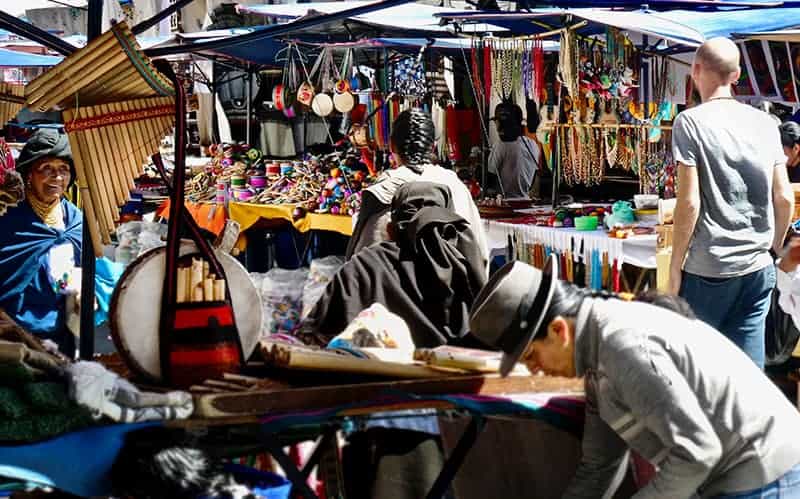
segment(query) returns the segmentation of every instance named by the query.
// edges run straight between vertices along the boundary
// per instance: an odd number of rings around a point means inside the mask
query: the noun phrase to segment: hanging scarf
[[[51,203],[45,203],[36,198],[36,196],[29,192],[26,198],[31,207],[38,217],[49,227],[63,230],[65,228],[64,223],[64,216],[59,199]]]

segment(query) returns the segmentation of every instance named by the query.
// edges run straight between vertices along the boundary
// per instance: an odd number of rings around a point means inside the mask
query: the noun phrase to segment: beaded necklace
[[[523,44],[521,48],[522,52],[522,84],[525,96],[530,99],[534,99],[533,86],[533,76],[531,52],[526,50],[527,48],[527,44]]]
[[[65,227],[64,217],[59,199],[51,203],[46,203],[41,201],[30,192],[28,192],[26,198],[34,212],[47,226],[60,229],[64,229]]]

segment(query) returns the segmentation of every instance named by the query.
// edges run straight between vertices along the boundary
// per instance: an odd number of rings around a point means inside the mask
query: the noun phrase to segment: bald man
[[[674,121],[672,141],[673,155],[678,164],[678,185],[670,279],[671,290],[687,300],[698,317],[724,334],[746,352],[758,366],[764,366],[764,338],[765,320],[776,278],[771,250],[777,252],[781,247],[789,225],[793,208],[793,194],[788,180],[778,127],[766,113],[736,101],[732,93],[732,86],[740,77],[740,51],[734,43],[724,38],[714,38],[702,45],[696,53],[692,69],[692,78],[703,103],[683,112]]]

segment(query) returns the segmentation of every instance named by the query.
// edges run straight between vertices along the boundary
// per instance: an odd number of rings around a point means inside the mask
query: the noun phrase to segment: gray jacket
[[[581,307],[576,322],[576,366],[578,374],[586,378],[586,421],[583,442],[583,458],[565,498],[598,498],[610,485],[616,470],[630,448],[655,465],[659,472],[652,482],[636,494],[636,498],[689,498],[697,495],[704,497],[755,489],[775,480],[800,462],[799,413],[748,357],[720,333],[700,321],[690,320],[664,309],[642,303],[628,303],[615,300],[587,299]]]

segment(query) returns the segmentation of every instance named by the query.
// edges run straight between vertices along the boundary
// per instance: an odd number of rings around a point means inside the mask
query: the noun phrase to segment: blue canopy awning
[[[477,22],[488,22],[511,28],[517,33],[535,34],[563,26],[566,16],[571,16],[574,22],[585,19],[590,24],[580,32],[585,35],[601,33],[604,26],[611,26],[624,30],[671,41],[687,47],[697,46],[710,38],[720,36],[730,36],[734,33],[781,29],[800,26],[800,8],[773,8],[706,12],[679,10],[661,12],[640,10],[636,11],[625,11],[605,9],[537,9],[527,12],[502,12],[471,11],[445,14],[438,16],[456,21]]]
[[[793,30],[763,31],[755,32],[748,32],[736,33],[733,35],[737,38],[756,40],[761,40],[782,42],[799,43],[800,41],[800,30],[795,29]]]
[[[408,31],[431,32],[447,32],[449,28],[440,24],[438,16],[459,11],[458,9],[446,8],[411,2],[410,3],[387,8],[354,17],[352,19],[366,24],[391,28],[397,28]],[[314,15],[336,13],[362,5],[369,5],[371,1],[349,0],[347,1],[306,3],[266,5],[240,5],[236,8],[241,12],[288,20],[292,20]],[[500,31],[504,29],[497,26],[486,26],[483,30],[492,31]]]
[[[58,64],[63,58],[59,56],[49,56],[32,54],[0,48],[0,67],[49,67]]]

